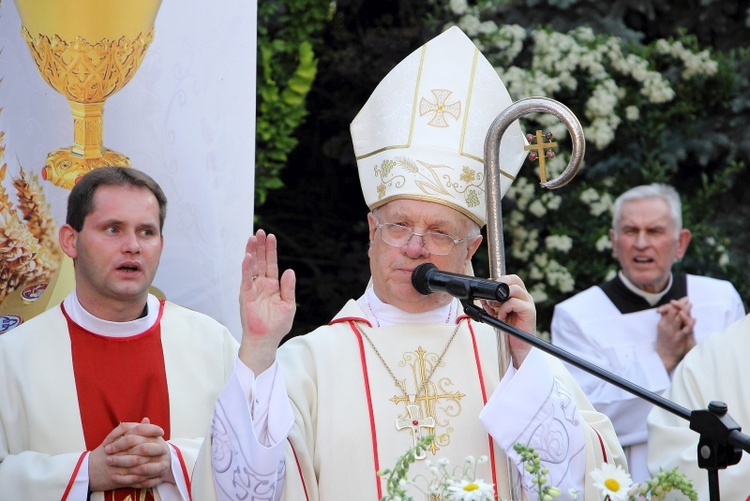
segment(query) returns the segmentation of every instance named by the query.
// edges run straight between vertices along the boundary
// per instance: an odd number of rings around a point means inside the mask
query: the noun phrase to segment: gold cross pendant
[[[429,417],[421,418],[419,406],[414,403],[407,404],[408,418],[398,418],[395,423],[397,430],[410,429],[412,434],[413,446],[416,446],[422,437],[421,432],[422,428],[427,428],[434,429],[435,425],[435,421],[433,417]],[[426,458],[426,452],[421,452],[420,454],[415,456],[415,459],[421,460]]]

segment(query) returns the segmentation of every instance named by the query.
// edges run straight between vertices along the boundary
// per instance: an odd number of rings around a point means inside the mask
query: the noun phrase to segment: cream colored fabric
[[[714,334],[691,350],[674,371],[671,386],[663,396],[690,410],[707,409],[709,402],[715,400],[725,402],[728,406],[728,413],[742,428],[742,432],[747,434],[750,426],[750,401],[748,397],[747,382],[750,378],[750,365],[747,358],[750,353],[750,316],[746,316],[719,333]],[[697,447],[699,435],[690,429],[687,421],[655,406],[648,417],[648,466],[652,474],[658,473],[659,469],[670,470],[676,467],[692,481],[701,500],[709,499],[707,471],[699,468],[697,464]],[[739,463],[719,471],[719,483],[721,499],[741,501],[750,498],[750,461],[746,452]]]
[[[430,41],[403,60],[383,79],[351,124],[351,133],[365,202],[372,209],[398,198],[417,199],[442,203],[463,213],[482,226],[486,220],[486,201],[484,171],[484,145],[487,132],[493,120],[513,102],[495,70],[466,35],[458,27],[453,27]],[[507,191],[525,156],[523,135],[516,121],[507,131],[501,144],[500,159],[502,194]]]
[[[401,393],[376,356],[365,346],[377,441],[373,441],[367,412],[368,405],[357,340],[347,323],[321,328],[309,335],[297,338],[278,355],[288,383],[287,387],[297,418],[290,438],[307,483],[306,490],[317,494],[312,500],[378,499],[376,470],[391,467],[412,443],[410,431],[396,429],[395,420],[406,415]],[[468,456],[489,455],[490,437],[477,420],[484,406],[482,390],[488,399],[499,383],[494,332],[488,326],[474,324],[484,389],[481,384],[469,330],[465,319],[458,336],[444,358],[444,365],[435,371],[429,393],[435,416],[439,450],[428,454],[430,459],[450,458],[451,464],[458,465]],[[434,362],[456,326],[449,325],[407,325],[371,330],[371,338],[396,375],[405,381],[408,392],[414,392],[416,383],[422,377],[415,359],[422,347],[426,359]],[[609,421],[593,410],[568,373],[556,361],[550,361],[556,376],[561,377],[569,388],[575,388],[575,400],[584,419],[592,419],[601,429],[602,440],[622,459],[621,450]],[[508,497],[507,466],[504,452],[494,443],[497,476],[493,481],[487,464],[479,473],[479,477],[498,484],[501,496]],[[600,465],[602,458],[600,443],[593,432],[587,431],[586,451],[592,460],[588,469]],[[353,301],[337,317],[361,317],[362,313]],[[524,429],[528,423],[514,423],[513,412],[508,411],[506,424]],[[293,471],[287,462],[287,491],[294,486]],[[285,500],[303,499],[295,494],[285,493]],[[413,467],[414,474],[424,467],[423,461]],[[376,467],[374,451],[375,444],[378,450]]]
[[[60,500],[74,472],[74,468],[85,448],[71,360],[70,342],[65,318],[57,306],[0,337],[0,458],[0,499]],[[181,450],[187,469],[190,473],[211,420],[214,402],[232,369],[238,343],[223,326],[203,315],[167,302],[161,322],[162,339],[170,401],[171,425],[171,443]]]
[[[308,499],[324,501],[375,500],[385,493],[385,482],[375,472],[395,465],[396,460],[413,444],[410,430],[396,430],[396,420],[407,417],[403,395],[366,341],[361,344],[347,321],[320,328],[309,334],[291,339],[277,351],[295,417],[282,470],[256,456],[268,452],[256,444],[231,442],[239,433],[252,438],[238,413],[223,416],[234,421],[215,426],[214,454],[221,472],[247,472],[248,486],[232,482],[222,489],[219,499],[240,499],[251,486],[258,486],[269,499],[275,499],[272,485],[277,470],[286,472],[282,500],[293,501]],[[468,319],[463,319],[458,334],[435,371],[420,402],[421,411],[434,417],[437,448],[427,453],[430,460],[449,459],[452,465],[461,465],[465,457],[495,454],[495,477],[487,463],[479,468],[478,477],[500,486],[500,497],[509,498],[506,452],[520,439],[534,444],[554,471],[550,476],[562,482],[586,481],[586,500],[600,500],[586,472],[601,465],[604,449],[610,462],[622,462],[622,452],[608,418],[594,411],[570,375],[557,361],[535,350],[521,370],[503,383],[513,400],[481,417],[487,399],[503,405],[503,397],[494,393],[500,383],[494,330],[484,325],[470,323],[476,335],[472,338]],[[363,321],[356,322],[370,337],[398,379],[403,380],[409,393],[414,393],[443,350],[456,325],[414,324],[371,329]],[[194,482],[196,499],[213,499],[215,495],[209,487],[211,475],[204,460]],[[353,300],[337,315],[338,319],[362,319],[364,314]],[[549,402],[562,393],[565,405],[557,408]],[[426,467],[422,460],[412,467],[410,478]],[[482,425],[483,421],[493,431],[494,441]],[[366,373],[362,363],[361,352],[365,353]],[[220,399],[217,407],[227,408]],[[371,428],[370,409],[375,422]]]

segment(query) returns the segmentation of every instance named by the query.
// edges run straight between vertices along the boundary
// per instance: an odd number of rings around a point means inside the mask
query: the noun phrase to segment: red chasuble
[[[160,322],[164,306],[162,300],[157,322],[143,333],[128,337],[118,338],[105,337],[88,331],[72,321],[63,308],[70,334],[73,366],[84,436],[87,450],[92,451],[99,446],[107,435],[122,422],[139,422],[145,417],[164,429],[164,441],[170,438],[170,420],[169,397],[161,339]],[[152,489],[119,489],[105,493],[105,500],[154,500]]]

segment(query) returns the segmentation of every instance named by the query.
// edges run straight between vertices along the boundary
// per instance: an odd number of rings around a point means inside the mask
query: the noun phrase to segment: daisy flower
[[[628,491],[632,485],[632,481],[630,475],[619,465],[616,466],[610,463],[603,463],[601,469],[595,469],[590,473],[594,481],[594,486],[599,489],[606,499],[613,501],[626,501],[628,498]]]
[[[470,480],[464,479],[457,481],[450,479],[448,485],[448,499],[452,501],[483,501],[493,499],[494,494],[493,489],[493,484],[484,483],[482,479]]]

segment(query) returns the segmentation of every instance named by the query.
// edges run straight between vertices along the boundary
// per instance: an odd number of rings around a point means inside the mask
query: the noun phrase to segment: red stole
[[[73,322],[62,307],[68,325],[71,342],[72,360],[84,436],[87,450],[91,451],[98,447],[109,433],[122,422],[140,422],[142,418],[148,417],[151,423],[162,427],[165,433],[163,439],[168,440],[170,436],[170,420],[169,397],[161,337],[160,322],[165,303],[161,300],[159,316],[155,324],[143,333],[123,338],[110,338],[90,332]],[[154,500],[152,490],[130,489],[119,489],[105,493],[105,500]]]

